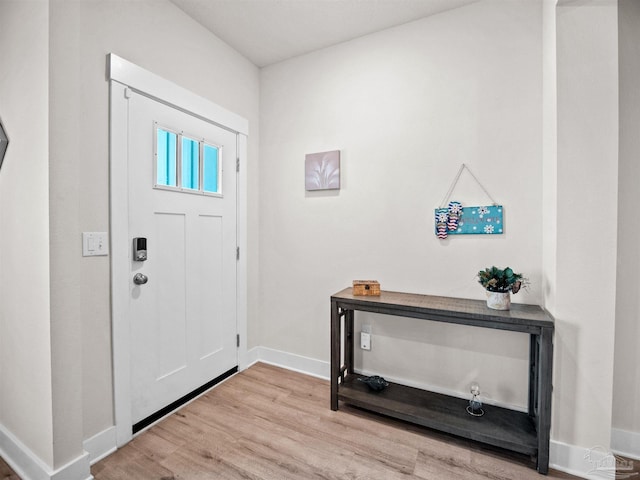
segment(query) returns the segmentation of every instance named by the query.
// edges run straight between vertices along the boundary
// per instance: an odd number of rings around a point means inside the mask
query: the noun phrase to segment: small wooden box
[[[380,285],[378,281],[372,280],[353,280],[353,296],[380,296]]]

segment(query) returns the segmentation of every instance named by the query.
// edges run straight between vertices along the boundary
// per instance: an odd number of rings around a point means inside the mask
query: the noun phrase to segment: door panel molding
[[[118,448],[132,439],[131,384],[131,336],[127,317],[129,293],[129,275],[128,260],[131,247],[129,235],[128,214],[128,155],[127,138],[129,126],[128,117],[128,99],[131,89],[161,103],[198,117],[222,128],[237,133],[237,153],[242,167],[236,177],[237,187],[237,243],[242,253],[236,265],[237,276],[236,297],[237,330],[240,337],[240,345],[238,349],[238,367],[240,371],[247,367],[247,268],[246,259],[247,179],[246,168],[248,121],[241,117],[177,85],[139,67],[113,54],[108,54],[108,77],[110,81],[110,206],[112,320],[113,387],[116,440]]]

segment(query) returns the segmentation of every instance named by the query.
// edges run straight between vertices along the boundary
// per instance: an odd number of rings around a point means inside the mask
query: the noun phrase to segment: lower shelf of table
[[[455,435],[524,454],[537,455],[538,445],[536,430],[533,419],[526,413],[489,405],[483,405],[485,413],[482,417],[473,417],[466,412],[467,400],[393,383],[381,392],[373,392],[365,383],[357,381],[358,374],[347,375],[344,382],[338,386],[338,399],[352,405],[392,417]]]

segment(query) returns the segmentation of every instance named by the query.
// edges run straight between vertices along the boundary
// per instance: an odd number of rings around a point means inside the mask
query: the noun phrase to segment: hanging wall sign
[[[446,238],[446,235],[442,235],[445,231],[442,227],[439,229],[438,225],[443,223],[447,226],[446,230],[446,234],[450,235],[467,234],[503,234],[503,207],[500,205],[488,205],[486,206],[478,206],[460,207],[460,212],[454,220],[455,224],[452,222],[448,213],[450,209],[435,209],[436,225],[435,234],[440,238]],[[456,228],[452,228],[454,224]]]
[[[488,192],[466,165],[462,164],[439,208],[435,209],[434,215],[435,221],[435,234],[440,239],[446,239],[448,235],[471,234],[480,234],[491,235],[502,234],[504,230],[503,217],[503,207],[495,202]],[[493,203],[489,205],[471,206],[464,206],[458,201],[448,201],[452,194],[462,173],[465,168]]]

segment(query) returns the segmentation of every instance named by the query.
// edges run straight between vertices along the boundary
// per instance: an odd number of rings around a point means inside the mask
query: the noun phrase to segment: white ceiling
[[[378,31],[472,3],[479,0],[170,0],[179,8],[260,67],[264,66]]]

